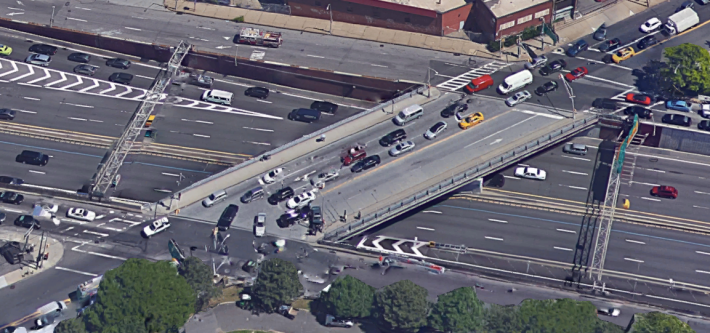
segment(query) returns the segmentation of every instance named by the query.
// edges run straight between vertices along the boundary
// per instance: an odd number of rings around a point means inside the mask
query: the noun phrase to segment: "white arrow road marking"
[[[8,81],[13,82],[24,78],[30,76],[34,74],[34,66],[27,66],[30,72],[19,76]]]
[[[94,82],[94,85],[82,89],[78,91],[80,92],[85,92],[91,90],[100,86],[100,85],[98,81],[94,79],[91,80]]]
[[[112,91],[116,89],[116,85],[112,83],[109,83],[111,87],[112,88],[109,88],[99,92],[99,94],[104,94],[108,92]]]
[[[20,15],[25,13],[23,12],[15,12],[7,14],[9,16]]]
[[[231,48],[231,46],[220,46],[222,45],[215,47],[218,49],[222,49]]]
[[[105,237],[109,236],[109,234],[105,234],[92,231],[86,230],[84,230],[83,233],[85,233],[99,236],[100,237]]]
[[[47,69],[43,68],[41,69],[45,72],[45,76],[28,82],[28,84],[33,84],[37,82],[45,80],[51,77],[51,75]]]
[[[96,274],[85,272],[67,268],[56,266],[55,265],[55,269],[70,272],[94,277],[98,276]]]
[[[63,87],[57,88],[60,90],[67,90],[72,87],[82,84],[83,84],[83,81],[81,77],[76,77],[78,80],[79,81],[72,84]]]
[[[502,139],[498,138],[500,139],[497,139],[490,143],[489,145],[493,145],[498,143],[502,141]]]
[[[62,72],[59,72],[62,78],[58,80],[45,85],[45,87],[49,87],[58,83],[60,83],[67,80],[67,79],[66,75]]]

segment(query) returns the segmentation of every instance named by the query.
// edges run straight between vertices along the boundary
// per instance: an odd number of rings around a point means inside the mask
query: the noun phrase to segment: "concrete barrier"
[[[415,82],[385,79],[292,65],[238,57],[235,64],[235,57],[198,50],[194,47],[182,62],[184,66],[216,73],[271,83],[284,86],[351,98],[378,102],[391,99],[399,95],[416,89],[419,84]],[[101,35],[80,31],[8,19],[0,18],[0,26],[11,29],[76,44],[107,50],[160,62],[167,62],[172,54],[171,46],[147,43]]]

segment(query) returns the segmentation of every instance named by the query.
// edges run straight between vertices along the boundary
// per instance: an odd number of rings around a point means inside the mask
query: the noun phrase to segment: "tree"
[[[664,55],[667,60],[666,65],[661,70],[661,75],[670,80],[673,85],[677,88],[695,93],[705,93],[710,92],[710,53],[702,47],[691,43],[686,43],[673,47],[667,47],[664,51]]]
[[[485,329],[482,331],[488,333],[518,333],[522,332],[522,327],[518,310],[516,306],[503,306],[491,304],[485,313],[486,321]]]
[[[85,330],[85,325],[82,320],[84,318],[72,318],[74,319],[69,319],[61,321],[55,328],[54,331],[56,333],[87,333],[86,328]]]
[[[477,298],[475,290],[471,287],[462,287],[445,294],[439,296],[438,301],[434,306],[431,314],[429,318],[429,326],[440,331],[451,333],[464,333],[476,331],[483,327],[484,319],[483,302]]]
[[[253,302],[256,309],[269,313],[273,312],[281,305],[288,304],[301,294],[303,288],[299,280],[296,267],[292,263],[277,258],[262,262],[259,274],[254,286],[253,293]]]
[[[183,276],[194,292],[196,297],[195,312],[201,311],[205,305],[207,305],[210,299],[221,295],[222,289],[216,286],[213,281],[213,274],[212,269],[198,258],[194,257],[187,257],[179,267],[179,272],[181,276]]]
[[[403,280],[387,286],[375,295],[375,317],[384,325],[390,329],[397,331],[410,332],[416,332],[422,327],[426,325],[426,320],[429,309],[429,304],[426,299],[428,293],[426,289],[408,280]]]
[[[185,323],[190,313],[194,311],[195,298],[194,293],[184,278],[179,276],[176,269],[168,261],[152,262],[142,259],[137,259],[133,258],[126,261],[119,267],[105,273],[98,290],[97,301],[85,314],[86,329],[91,332],[112,333],[114,329],[124,323],[140,323],[150,333],[169,332]]]
[[[348,318],[362,318],[369,317],[372,310],[374,298],[374,288],[351,276],[348,275],[335,281],[328,292],[321,294],[321,301],[329,312],[331,314],[337,317]]]
[[[518,309],[519,313],[519,318],[523,331],[532,332],[565,333],[569,332],[590,333],[603,333],[608,332],[607,326],[603,324],[596,314],[597,309],[591,302],[583,301],[577,301],[570,299],[558,299],[556,300],[526,300],[521,303]]]
[[[665,314],[658,312],[653,312],[645,314],[637,314],[634,316],[633,323],[629,332],[638,333],[693,333],[695,332],[688,324],[681,321],[676,317],[672,315]]]
[[[126,332],[135,333],[149,333],[141,319],[136,317],[127,317],[120,321],[120,323],[116,326],[109,327],[104,329],[102,333],[128,333]],[[165,331],[170,332],[170,329]]]

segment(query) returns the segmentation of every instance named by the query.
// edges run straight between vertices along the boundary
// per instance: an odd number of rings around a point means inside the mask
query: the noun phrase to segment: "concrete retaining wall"
[[[201,70],[261,81],[289,87],[351,98],[378,102],[391,99],[399,94],[415,89],[418,85],[412,82],[405,82],[365,76],[270,62],[260,60],[252,61],[246,58],[237,57],[237,66],[233,56],[201,51],[193,48],[183,61],[183,65]],[[170,45],[158,45],[94,34],[86,32],[0,18],[0,27],[11,29],[81,45],[98,48],[160,62],[167,62],[171,55]]]
[[[660,139],[659,148],[663,148],[676,150],[686,152],[706,155],[710,155],[710,135],[703,133],[671,128],[663,128],[663,129]]]

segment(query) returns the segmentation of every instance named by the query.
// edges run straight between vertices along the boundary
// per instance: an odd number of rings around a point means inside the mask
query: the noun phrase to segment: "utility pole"
[[[332,31],[333,19],[331,5],[332,4],[328,4],[326,10],[328,10],[330,15],[330,21],[329,30],[329,34],[332,35]]]
[[[50,28],[53,27],[54,18],[55,12],[55,7],[53,4],[52,9],[52,13],[50,21]]]
[[[572,88],[569,84],[564,78],[563,74],[559,74],[559,77],[561,80],[566,89],[568,95],[571,101],[572,105],[573,116],[573,120],[576,120],[576,109],[574,103],[574,93]]]

